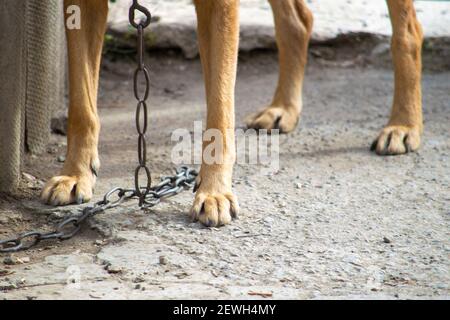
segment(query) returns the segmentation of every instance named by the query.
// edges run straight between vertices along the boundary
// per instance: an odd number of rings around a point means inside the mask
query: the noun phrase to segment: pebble
[[[133,282],[136,283],[141,283],[145,281],[145,279],[141,276],[137,276],[134,280],[133,278]]]
[[[122,268],[116,266],[108,265],[106,268],[107,272],[111,274],[123,273],[122,272]]]
[[[36,179],[37,178],[32,175],[28,173],[24,172],[22,172],[22,175],[26,180],[31,181],[35,181]]]
[[[448,287],[448,285],[441,283],[439,285],[438,283],[435,287],[438,289],[447,289]]]
[[[168,261],[166,257],[164,256],[160,256],[159,259],[159,264],[162,265],[167,265],[168,263]]]
[[[63,155],[57,157],[57,161],[63,163],[61,162],[65,162],[65,158],[66,160],[65,156],[61,156]]]
[[[17,260],[11,257],[6,257],[5,259],[4,257],[3,264],[6,265],[13,265],[17,264]]]
[[[25,264],[23,263],[28,263],[30,262],[30,258],[28,257],[25,257],[21,258],[17,258],[17,262],[21,263]]]

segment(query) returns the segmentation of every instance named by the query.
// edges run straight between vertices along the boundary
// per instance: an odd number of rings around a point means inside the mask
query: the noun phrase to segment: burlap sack
[[[1,0],[0,5],[0,191],[13,191],[18,185],[20,175],[22,152],[27,151],[38,154],[44,150],[50,134],[50,119],[53,111],[62,106],[64,99],[63,95],[65,79],[64,72],[65,68],[64,57],[63,1],[55,0],[48,1],[36,0]]]

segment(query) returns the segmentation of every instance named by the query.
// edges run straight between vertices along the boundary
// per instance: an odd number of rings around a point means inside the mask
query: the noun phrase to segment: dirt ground
[[[234,187],[241,206],[240,219],[223,228],[205,228],[189,220],[188,213],[193,197],[192,192],[185,192],[147,212],[139,210],[131,203],[95,217],[72,241],[46,243],[26,252],[0,256],[0,299],[147,299],[180,298],[196,299],[233,298],[315,299],[330,298],[450,298],[450,130],[450,73],[448,49],[442,48],[426,51],[424,60],[423,91],[425,130],[421,151],[403,156],[379,157],[369,151],[369,146],[387,119],[392,99],[393,78],[385,43],[358,50],[323,45],[311,48],[304,90],[304,108],[301,122],[295,132],[280,137],[280,171],[273,175],[261,175],[259,165],[237,165],[234,174]],[[204,90],[198,60],[184,60],[177,51],[152,52],[148,60],[151,67],[151,94],[148,156],[155,181],[162,175],[172,174],[174,166],[169,160],[172,148],[171,133],[176,128],[193,129],[193,122],[205,118]],[[99,104],[102,127],[100,146],[102,166],[96,191],[96,199],[113,186],[132,186],[132,173],[137,162],[134,116],[135,103],[131,92],[131,77],[134,66],[131,58],[117,58],[111,51],[103,64]],[[61,169],[66,137],[53,134],[46,154],[27,157],[23,172],[27,173],[19,193],[0,196],[0,239],[29,229],[40,228],[49,229],[62,217],[80,210],[75,206],[52,209],[37,202],[40,184]],[[276,53],[268,51],[243,54],[240,59],[236,95],[236,117],[238,126],[242,128],[244,116],[269,102],[277,77]]]

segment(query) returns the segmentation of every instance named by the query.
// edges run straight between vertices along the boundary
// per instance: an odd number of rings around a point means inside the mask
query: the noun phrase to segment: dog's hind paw
[[[420,144],[420,132],[419,128],[414,127],[402,126],[387,126],[382,130],[377,139],[373,142],[371,147],[371,151],[375,151],[379,155],[397,155],[404,154],[410,152],[415,151],[419,148]]]
[[[291,108],[274,106],[270,106],[265,109],[259,112],[250,115],[245,118],[245,123],[248,128],[252,128],[257,130],[262,129],[267,129],[269,132],[273,129],[279,129],[279,133],[288,133],[295,129],[299,120],[299,112],[296,108],[292,107]]]

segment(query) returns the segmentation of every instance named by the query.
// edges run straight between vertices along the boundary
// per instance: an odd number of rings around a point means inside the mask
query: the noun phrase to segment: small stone
[[[438,283],[435,287],[438,289],[447,289],[448,286],[446,284],[440,283],[439,285]]]
[[[11,257],[7,257],[3,260],[3,264],[6,265],[13,265],[17,264],[17,263],[16,259],[14,259]]]
[[[175,275],[178,279],[183,279],[189,276],[190,274],[186,272],[182,272]]]
[[[297,189],[301,189],[302,185],[302,184],[298,182],[296,183],[295,184],[295,188]]]
[[[145,280],[142,276],[138,276],[132,280],[134,281],[132,282],[137,283],[141,283],[145,281]]]
[[[17,258],[17,262],[21,263],[23,264],[28,263],[30,262],[30,258],[28,257],[24,257],[22,258]]]
[[[57,134],[64,135],[64,136],[67,135],[67,128],[68,118],[66,115],[62,115],[58,117],[56,117],[51,119],[51,128],[52,132]]]
[[[24,172],[22,172],[22,174],[23,178],[27,180],[28,181],[32,181],[30,182],[37,180],[35,179],[37,178],[32,175],[28,173]]]
[[[383,242],[386,243],[391,243],[391,240],[389,238],[385,237],[383,237]]]
[[[137,290],[141,289],[141,285],[140,284],[136,284],[134,288]]]
[[[12,283],[9,283],[5,285],[0,285],[0,291],[7,291],[15,289],[17,289],[17,285]]]
[[[61,156],[63,155],[57,157],[57,161],[63,163],[61,162],[65,162],[65,158],[66,160],[65,156]]]
[[[9,222],[10,218],[7,216],[0,216],[0,224],[7,224]]]
[[[168,261],[166,257],[164,256],[160,256],[159,259],[159,264],[163,265],[167,265],[168,263]]]
[[[12,274],[13,272],[14,274],[14,271],[8,270],[6,270],[0,269],[0,277],[1,277]],[[8,280],[8,278],[5,278],[5,280]]]
[[[57,152],[57,148],[55,147],[50,147],[47,149],[47,153],[52,154],[56,154]]]
[[[110,265],[109,264],[106,268],[107,272],[111,274],[115,274],[122,273],[122,268]]]

